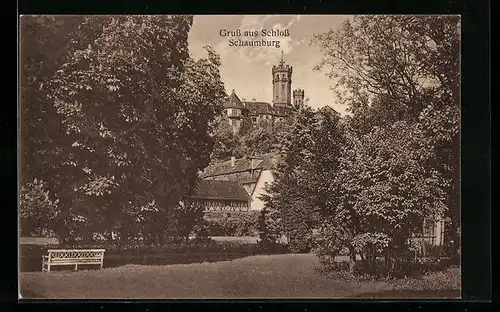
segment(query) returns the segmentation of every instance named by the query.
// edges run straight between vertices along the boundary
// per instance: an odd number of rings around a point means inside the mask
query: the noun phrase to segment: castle
[[[223,118],[227,119],[234,133],[238,132],[244,120],[246,119],[253,123],[257,123],[263,120],[273,123],[282,121],[289,115],[292,108],[304,105],[304,90],[298,89],[294,90],[292,95],[291,88],[293,67],[284,63],[282,51],[281,59],[278,65],[272,66],[272,73],[273,95],[272,104],[265,102],[257,102],[254,98],[252,101],[240,100],[234,89],[224,104]],[[293,95],[293,105],[292,102],[292,97]]]

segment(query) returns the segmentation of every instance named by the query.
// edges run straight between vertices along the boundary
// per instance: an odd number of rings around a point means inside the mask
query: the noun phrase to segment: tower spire
[[[283,50],[281,50],[281,58],[279,63],[282,67],[284,63],[283,53]]]

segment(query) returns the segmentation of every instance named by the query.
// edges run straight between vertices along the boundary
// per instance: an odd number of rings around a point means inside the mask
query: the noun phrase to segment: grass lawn
[[[69,271],[56,271],[48,273],[36,272],[21,273],[20,281],[23,298],[70,299],[124,299],[145,298],[149,299],[190,298],[328,298],[367,297],[365,293],[382,293],[392,290],[392,285],[385,282],[369,282],[361,283],[336,280],[317,274],[314,269],[317,264],[317,258],[311,254],[287,254],[287,255],[253,256],[224,262],[167,265],[127,265],[119,267],[75,272]]]

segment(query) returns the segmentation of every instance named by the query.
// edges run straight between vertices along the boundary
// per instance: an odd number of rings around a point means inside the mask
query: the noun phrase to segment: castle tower
[[[299,107],[303,107],[304,105],[304,90],[300,89],[295,89],[293,92],[293,106],[298,108]]]
[[[291,104],[291,94],[292,72],[292,66],[285,65],[283,58],[283,50],[281,54],[281,59],[278,66],[273,66],[272,70],[273,92],[273,106],[278,107],[284,107],[289,108]]]

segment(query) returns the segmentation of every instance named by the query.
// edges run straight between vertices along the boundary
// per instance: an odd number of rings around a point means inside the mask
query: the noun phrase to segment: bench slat
[[[101,259],[58,259],[54,261],[51,261],[51,263],[62,262],[94,262],[101,261]]]
[[[105,252],[105,249],[49,249],[48,252]]]

